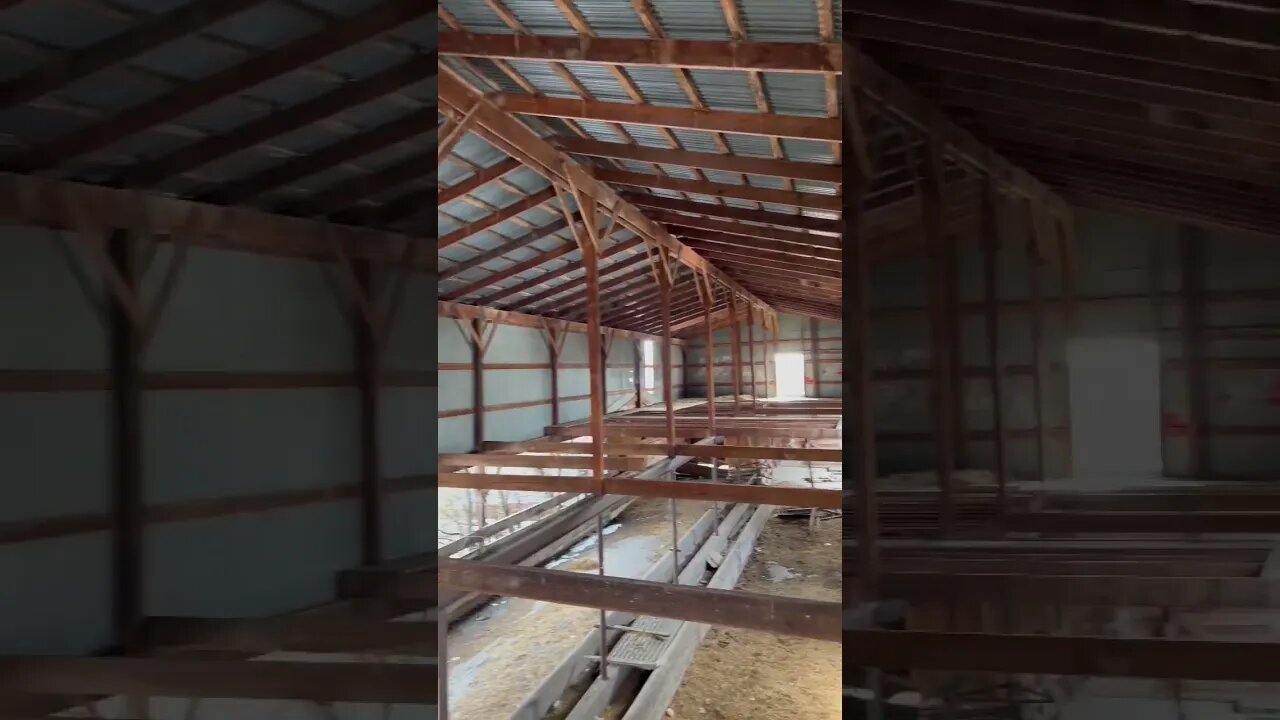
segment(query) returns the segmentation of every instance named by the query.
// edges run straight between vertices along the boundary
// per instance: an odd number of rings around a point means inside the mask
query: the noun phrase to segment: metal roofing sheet
[[[507,64],[541,93],[550,97],[577,99],[581,97],[568,82],[553,70],[552,63],[532,60],[512,60]]]
[[[816,42],[820,39],[817,3],[812,0],[736,0],[744,28],[749,39],[756,41]]]
[[[836,164],[836,160],[833,143],[820,141],[789,139],[781,139],[781,145],[787,158],[795,161],[828,164]]]
[[[710,110],[753,113],[758,111],[749,83],[747,73],[739,71],[709,70],[690,70],[689,74],[700,96]]]
[[[710,39],[727,40],[732,38],[719,0],[649,0],[657,18],[666,33],[671,37],[679,39]]]
[[[45,0],[41,2],[19,3],[5,11],[2,19],[5,31],[21,39],[34,40],[41,44],[65,49],[83,47],[102,40],[128,27],[129,21],[116,15],[93,9],[73,0]]]
[[[624,89],[619,81],[615,76],[606,66],[598,64],[565,63],[564,67],[586,88],[592,98],[600,101],[630,104],[634,102]]]
[[[601,37],[624,38],[632,38],[649,37],[648,33],[635,11],[632,0],[575,0],[574,5],[590,26],[593,32]]]
[[[478,33],[512,34],[512,31],[491,8],[485,3],[472,0],[442,0],[439,5],[456,19],[467,31]]]
[[[764,88],[773,112],[780,114],[826,117],[826,87],[822,76],[815,74],[787,73],[761,73]]]
[[[678,82],[674,71],[668,68],[654,67],[630,66],[624,70],[635,84],[648,104],[664,107],[691,107],[690,101]]]
[[[520,22],[531,33],[537,35],[557,36],[576,35],[577,33],[555,4],[546,0],[503,0],[503,4]]]

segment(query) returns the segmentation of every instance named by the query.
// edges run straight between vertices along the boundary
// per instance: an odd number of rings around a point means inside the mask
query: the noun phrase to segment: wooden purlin
[[[500,109],[487,99],[482,99],[446,66],[442,66],[439,82],[439,101],[462,113],[479,100],[475,132],[492,141],[502,150],[553,182],[566,186],[573,185],[594,198],[607,210],[617,212],[618,224],[658,244],[687,266],[697,271],[708,271],[721,283],[735,290],[763,311],[773,313],[772,308],[694,251],[673,238],[662,226],[645,216],[638,208],[623,200],[617,192],[595,178],[588,170],[557,150],[514,117]]]
[[[438,316],[465,319],[483,319],[503,324],[540,330],[547,321],[563,332],[587,333],[586,323],[544,317],[511,311],[493,309],[455,302],[437,301]],[[613,328],[619,337],[660,340],[661,336],[617,328]],[[676,344],[684,344],[684,340],[676,339]]]

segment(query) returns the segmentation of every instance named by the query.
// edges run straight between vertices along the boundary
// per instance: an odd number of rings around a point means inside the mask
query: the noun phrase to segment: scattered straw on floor
[[[835,720],[841,717],[841,660],[839,644],[728,628],[712,628],[696,654],[670,709],[675,720]],[[756,551],[737,588],[748,591],[839,602],[841,591],[840,522],[827,520],[811,536],[804,522],[773,519],[757,541]],[[786,568],[795,576],[775,582],[771,579],[770,565]],[[783,575],[775,569],[773,577]]]

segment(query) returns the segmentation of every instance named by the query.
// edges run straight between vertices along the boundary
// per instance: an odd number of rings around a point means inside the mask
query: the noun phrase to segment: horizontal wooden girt
[[[433,664],[203,660],[106,657],[39,657],[0,657],[0,693],[73,696],[120,695],[213,698],[282,699],[361,702],[435,704],[437,695],[437,667]]]
[[[415,653],[435,657],[438,629],[435,622],[391,622],[301,615],[263,619],[234,619],[183,617],[152,617],[145,620],[135,637],[140,646],[155,649],[209,650],[252,654],[267,653],[281,650],[329,653],[395,649],[404,654]]]
[[[603,449],[610,455],[638,454],[643,455],[685,455],[698,458],[781,460],[807,462],[842,462],[842,453],[841,449],[772,447],[766,446],[677,444],[673,446],[655,443],[607,443]],[[506,450],[520,452],[586,452],[592,447],[591,443],[576,442],[530,441],[507,444]]]
[[[602,213],[616,217],[618,225],[629,229],[648,242],[666,250],[678,261],[696,271],[705,271],[716,281],[769,315],[774,314],[771,307],[697,253],[674,238],[660,225],[643,214],[640,209],[622,199],[616,191],[594,177],[593,173],[571,159],[510,114],[480,95],[448,68],[442,68],[438,95],[441,106],[450,108],[460,117],[474,110],[473,131],[552,182],[565,187],[572,187],[593,197],[599,205]]]
[[[439,457],[438,463],[441,468],[488,467],[585,469],[592,467],[593,459],[591,455],[529,455],[505,453],[478,453],[474,454],[446,454]],[[643,470],[646,466],[644,458],[608,457],[605,461],[605,468],[612,470]]]
[[[510,60],[541,60],[561,62],[672,67],[693,69],[744,70],[776,72],[819,73],[838,73],[840,69],[841,47],[834,43],[741,42],[663,39],[622,39],[585,36],[557,37],[504,34],[500,35],[442,32],[439,37],[440,55]]]
[[[150,193],[6,173],[0,173],[0,221],[77,232],[103,235],[119,229],[144,231],[162,240],[208,247],[295,257],[333,259],[336,244],[352,256],[390,260],[402,257],[406,242],[421,245],[412,260],[416,269],[435,270],[436,256],[426,241],[407,235],[281,215],[244,208],[231,208],[177,199]]]
[[[1280,643],[1144,638],[1085,637],[878,630],[849,630],[842,634],[842,657],[847,667],[874,667],[889,670],[943,670],[1009,672],[1032,674],[1268,682],[1280,681]]]
[[[838,642],[840,637],[841,606],[837,603],[619,578],[534,568],[489,565],[483,563],[441,559],[438,582],[443,586],[491,594],[646,615]],[[387,595],[397,595],[394,588]]]
[[[986,573],[953,573],[900,572],[881,574],[879,596],[915,602],[1009,602],[1027,606],[1099,606],[1248,609],[1280,608],[1280,580],[1245,577],[1153,577],[1131,576],[1035,575]],[[860,591],[856,579],[847,591],[857,597]]]

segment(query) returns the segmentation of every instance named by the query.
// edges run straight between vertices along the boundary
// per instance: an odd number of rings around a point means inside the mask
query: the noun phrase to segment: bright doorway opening
[[[803,353],[779,353],[774,356],[777,379],[777,396],[784,397],[805,397],[805,362]]]
[[[654,341],[650,340],[642,341],[643,389],[648,390],[654,390],[656,383]]]
[[[1070,396],[1072,444],[1074,471],[1077,477],[1092,479],[1141,479],[1159,477],[1163,467],[1160,407],[1160,352],[1156,340],[1146,337],[1119,336],[1075,339],[1067,347]]]

